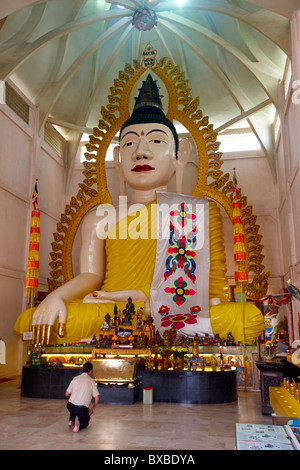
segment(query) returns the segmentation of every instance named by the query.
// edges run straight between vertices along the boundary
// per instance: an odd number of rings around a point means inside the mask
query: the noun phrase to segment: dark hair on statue
[[[175,141],[175,154],[177,159],[178,148],[179,142],[178,135],[174,125],[169,119],[167,119],[162,109],[162,103],[158,92],[158,88],[156,83],[149,74],[146,80],[141,87],[139,95],[136,99],[135,107],[131,116],[122,126],[120,130],[120,138],[123,130],[127,127],[134,124],[155,123],[163,124],[171,130]]]

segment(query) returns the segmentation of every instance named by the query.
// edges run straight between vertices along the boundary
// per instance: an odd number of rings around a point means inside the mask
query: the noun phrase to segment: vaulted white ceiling
[[[75,154],[83,132],[93,128],[98,122],[101,105],[106,105],[110,87],[119,70],[123,70],[126,63],[142,59],[141,53],[149,42],[156,49],[158,59],[167,56],[186,73],[194,97],[199,96],[201,106],[218,132],[240,122],[245,122],[252,128],[260,142],[270,163],[270,171],[274,172],[274,141],[272,128],[276,107],[278,110],[278,84],[283,78],[287,61],[291,56],[290,35],[290,19],[294,10],[300,8],[300,0],[118,0],[53,0],[43,1],[21,0],[0,0],[0,80],[12,80],[40,110],[40,130],[47,121],[61,126],[70,145],[67,166],[69,174],[72,170]],[[157,24],[149,30],[141,31],[132,22],[134,12],[145,6],[154,11],[157,17]]]

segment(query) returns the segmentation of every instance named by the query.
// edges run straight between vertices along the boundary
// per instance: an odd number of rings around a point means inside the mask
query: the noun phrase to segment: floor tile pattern
[[[132,405],[99,405],[92,417],[88,428],[76,434],[68,428],[68,413],[66,407],[67,400],[34,399],[21,397],[20,390],[20,377],[8,382],[0,383],[0,450],[157,450],[235,450],[235,422],[271,424],[273,418],[261,414],[260,392],[238,392],[238,400],[234,403],[214,405],[202,405],[155,403],[149,406],[139,402]]]

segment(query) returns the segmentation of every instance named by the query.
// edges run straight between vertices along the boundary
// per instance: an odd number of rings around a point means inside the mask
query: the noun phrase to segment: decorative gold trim
[[[125,120],[130,117],[129,106],[131,93],[136,83],[150,68],[145,69],[138,61],[134,61],[133,65],[127,64],[114,80],[108,96],[108,106],[101,106],[101,116],[97,127],[93,127],[93,135],[89,136],[83,174],[84,178],[76,197],[72,197],[70,203],[66,208],[57,226],[51,253],[49,289],[52,290],[61,285],[61,277],[65,283],[73,278],[72,259],[72,250],[75,236],[83,216],[91,209],[97,205],[107,203],[112,203],[106,182],[105,167],[105,156],[109,145]],[[203,116],[199,97],[193,98],[184,72],[169,59],[165,57],[155,62],[151,69],[163,82],[166,87],[169,98],[169,104],[167,116],[170,120],[176,120],[183,124],[194,139],[198,154],[198,170],[197,179],[193,195],[214,200],[222,206],[232,221],[232,197],[233,183],[228,172],[225,175],[221,169],[223,163],[221,159],[223,153],[219,152],[220,144],[217,140],[218,136],[209,122],[208,116]],[[259,234],[259,227],[256,223],[256,217],[252,213],[252,207],[247,205],[247,198],[240,195],[239,199],[242,205],[243,220],[247,237],[248,255],[248,268],[256,275],[261,275],[264,268],[262,262],[264,258],[262,254],[263,246],[260,242],[262,238]]]

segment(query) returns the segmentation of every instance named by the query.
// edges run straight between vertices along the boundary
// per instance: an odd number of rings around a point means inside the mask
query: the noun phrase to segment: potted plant
[[[188,349],[183,347],[173,347],[172,346],[171,351],[173,355],[173,366],[174,370],[182,370],[184,367],[184,357],[187,353],[188,355]]]
[[[277,346],[276,342],[272,342],[271,340],[267,340],[265,344],[263,350],[263,355],[266,361],[271,361],[274,356],[276,355],[277,351]]]
[[[162,358],[163,363],[162,366],[162,370],[168,370],[169,366],[169,358],[171,353],[169,349],[170,348],[163,347],[158,349],[158,353]]]

